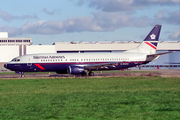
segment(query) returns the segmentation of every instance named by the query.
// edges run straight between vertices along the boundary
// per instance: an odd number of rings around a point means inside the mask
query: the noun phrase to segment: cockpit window
[[[15,58],[13,59],[12,60],[12,61],[16,61],[16,58]]]
[[[11,60],[14,62],[19,62],[21,60],[19,58],[15,58]]]

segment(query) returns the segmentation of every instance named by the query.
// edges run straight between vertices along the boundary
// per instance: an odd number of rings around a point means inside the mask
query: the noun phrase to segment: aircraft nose
[[[4,67],[7,68],[7,64],[4,64]]]

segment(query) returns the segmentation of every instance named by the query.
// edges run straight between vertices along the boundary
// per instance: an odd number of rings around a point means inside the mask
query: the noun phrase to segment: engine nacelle
[[[71,74],[84,74],[85,72],[84,67],[76,66],[69,66],[68,69],[68,73]]]

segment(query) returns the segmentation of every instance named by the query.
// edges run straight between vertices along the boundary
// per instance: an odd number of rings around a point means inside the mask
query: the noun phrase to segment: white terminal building
[[[122,41],[104,42],[56,42],[52,44],[54,45],[32,45],[32,41],[31,38],[27,37],[23,38],[8,38],[8,33],[6,32],[0,32],[0,70],[5,69],[3,66],[5,63],[11,60],[15,57],[24,55],[28,54],[47,53],[69,53],[76,52],[80,54],[82,54],[85,52],[121,52],[137,47],[141,42],[130,41],[120,42]],[[157,49],[157,53],[172,51],[177,51],[170,54],[162,55],[161,55],[159,59],[151,62],[149,64],[141,66],[145,69],[149,68],[154,69],[158,66],[161,69],[175,69],[180,68],[180,41],[159,41]]]

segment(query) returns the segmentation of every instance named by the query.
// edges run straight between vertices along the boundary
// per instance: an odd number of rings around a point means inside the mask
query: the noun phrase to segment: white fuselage
[[[146,61],[146,54],[144,53],[128,53],[124,52],[122,53],[63,53],[43,54],[34,54],[22,56],[16,58],[9,62],[8,63],[8,68],[15,71],[33,72],[38,71],[67,71],[68,67],[71,66],[94,66],[98,66],[97,69],[92,69],[95,70],[112,70],[123,69],[146,63],[150,61]],[[106,65],[106,67],[103,67],[103,64],[109,64],[113,63],[116,65],[112,67],[112,65]],[[98,65],[102,63],[102,67]]]

